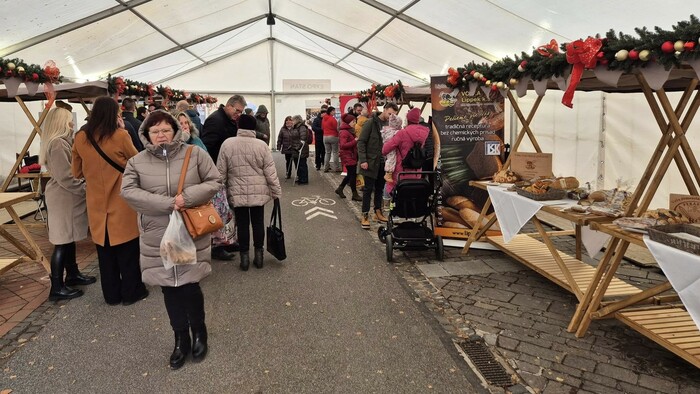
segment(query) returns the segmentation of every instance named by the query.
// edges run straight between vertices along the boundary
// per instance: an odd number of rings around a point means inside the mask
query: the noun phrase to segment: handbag
[[[224,223],[210,200],[206,203],[198,206],[187,208],[182,208],[180,211],[188,231],[192,237],[194,239],[221,229]],[[186,174],[193,146],[189,146],[186,153],[179,181],[177,195],[181,194],[183,189]]]
[[[267,251],[278,260],[281,261],[286,258],[286,251],[284,239],[284,234],[282,230],[280,200],[275,198],[270,222],[270,226],[267,227]]]

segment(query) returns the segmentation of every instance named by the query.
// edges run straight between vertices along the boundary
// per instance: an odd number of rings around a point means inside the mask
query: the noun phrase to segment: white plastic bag
[[[160,244],[160,254],[165,268],[170,269],[177,265],[197,264],[196,253],[196,246],[184,223],[181,213],[177,211],[173,211],[170,216],[170,221],[166,229]]]

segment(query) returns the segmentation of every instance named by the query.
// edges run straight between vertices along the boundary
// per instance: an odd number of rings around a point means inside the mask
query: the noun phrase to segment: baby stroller
[[[444,256],[444,249],[442,237],[434,234],[434,214],[436,210],[436,196],[440,181],[439,172],[402,172],[397,175],[399,180],[391,194],[392,198],[389,213],[387,217],[387,227],[381,226],[378,230],[379,240],[386,244],[386,255],[388,263],[393,261],[393,249],[419,249],[434,248],[437,260],[442,260]],[[401,179],[408,174],[414,175],[421,174],[420,178],[411,178]],[[400,222],[396,223],[394,218],[401,218]]]

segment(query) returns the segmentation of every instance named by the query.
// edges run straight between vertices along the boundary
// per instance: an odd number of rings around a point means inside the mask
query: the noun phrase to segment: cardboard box
[[[670,209],[678,212],[689,218],[691,223],[700,223],[700,196],[674,194],[670,194]]]
[[[552,153],[530,153],[516,152],[511,154],[511,170],[519,176],[522,180],[527,180],[539,177],[550,177],[553,175],[552,170]]]

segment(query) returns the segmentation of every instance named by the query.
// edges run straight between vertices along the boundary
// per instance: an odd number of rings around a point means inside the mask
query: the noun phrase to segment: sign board
[[[331,79],[282,79],[283,89],[284,92],[326,92],[331,91]]]
[[[700,196],[675,194],[670,194],[670,204],[669,208],[682,214],[688,218],[691,223],[700,223]]]
[[[527,180],[542,177],[552,177],[552,153],[535,153],[515,152],[511,154],[511,170],[518,175],[520,179]]]

